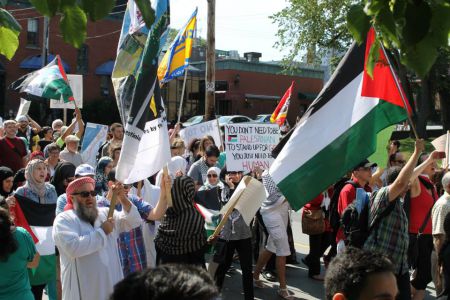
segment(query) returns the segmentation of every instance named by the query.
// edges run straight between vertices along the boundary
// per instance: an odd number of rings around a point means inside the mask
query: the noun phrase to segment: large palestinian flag
[[[380,49],[379,59],[373,71],[373,79],[367,74],[366,63],[370,48],[375,38],[374,30],[370,30],[366,42],[359,46],[355,44],[351,47],[337,68],[332,77],[308,109],[287,140],[279,142],[284,145],[278,154],[269,171],[272,177],[293,208],[298,210],[336,181],[344,174],[364,159],[370,156],[376,149],[376,141],[377,133],[390,125],[403,121],[407,118],[407,112],[403,104],[401,96],[402,91],[397,87],[396,81],[384,54]]]
[[[37,285],[44,284],[56,279],[56,268],[55,245],[52,235],[53,222],[55,217],[56,204],[41,204],[33,201],[25,197],[15,194],[16,202],[16,205],[10,208],[12,217],[13,215],[15,225],[25,228],[31,235],[35,243],[37,251],[40,255],[40,261],[36,270],[30,270],[29,274],[31,285]]]
[[[53,61],[44,67],[38,70],[25,75],[20,78],[11,84],[9,88],[19,92],[24,93],[23,98],[30,101],[48,102],[49,99],[59,100],[63,98],[64,102],[74,101],[73,93],[69,85],[66,73],[65,72],[59,55],[56,55]]]

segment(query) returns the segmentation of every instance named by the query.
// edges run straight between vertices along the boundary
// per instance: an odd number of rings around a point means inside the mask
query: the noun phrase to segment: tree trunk
[[[420,138],[427,138],[426,127],[428,119],[431,113],[431,107],[432,103],[430,93],[430,85],[429,78],[425,77],[421,83],[421,88],[419,97],[417,97],[417,107],[418,107],[416,128]]]

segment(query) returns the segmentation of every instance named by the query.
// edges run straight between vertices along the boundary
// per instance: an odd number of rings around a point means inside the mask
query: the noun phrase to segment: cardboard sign
[[[16,120],[19,116],[26,115],[27,115],[31,104],[31,101],[26,100],[22,98],[21,97],[21,102],[17,113]]]
[[[209,135],[213,137],[216,145],[219,147],[222,145],[222,141],[218,123],[217,119],[211,121],[205,122],[190,126],[181,130],[180,130],[179,134],[181,138],[185,144],[187,148],[193,139],[198,138],[202,139],[205,135]]]
[[[226,163],[228,171],[238,171],[251,172],[255,167],[259,167],[262,169],[268,169],[274,160],[274,159],[271,155],[272,150],[278,143],[280,139],[279,126],[276,124],[259,123],[257,124],[235,124],[225,125],[225,135]]]
[[[67,77],[68,77],[68,81],[73,93],[74,98],[78,108],[83,108],[83,76],[81,75],[68,74]],[[52,99],[50,101],[50,108],[53,109],[75,109],[75,106],[73,102],[64,103],[63,99],[58,100]]]

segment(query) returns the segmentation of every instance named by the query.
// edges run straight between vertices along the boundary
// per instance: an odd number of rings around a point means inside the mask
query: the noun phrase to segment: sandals
[[[263,289],[268,287],[262,280],[258,279],[253,279],[253,283],[256,288],[258,288]]]
[[[290,294],[289,290],[286,288],[279,288],[277,293],[280,298],[289,300],[293,300],[295,299],[294,296]]]

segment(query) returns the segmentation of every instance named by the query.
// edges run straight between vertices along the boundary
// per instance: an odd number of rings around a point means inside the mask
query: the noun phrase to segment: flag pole
[[[446,154],[445,161],[445,171],[447,172],[449,166],[449,162],[450,158],[449,159],[450,146],[449,141],[450,143],[450,131],[447,130],[446,135],[446,139],[445,156]]]
[[[182,112],[183,102],[184,98],[185,88],[187,77],[188,69],[187,71],[188,66],[186,66],[184,70],[184,78],[183,82],[181,98],[180,103],[178,114],[178,118],[177,123],[180,123],[181,116]]]
[[[400,94],[405,110],[406,108],[408,120],[413,131],[414,135],[416,139],[419,139],[419,136],[417,132],[415,127],[408,109],[407,102],[406,98],[400,85],[399,81],[390,61],[389,57],[382,43],[380,43],[381,47],[382,50],[385,56],[389,66],[391,72],[394,78],[395,83]]]

